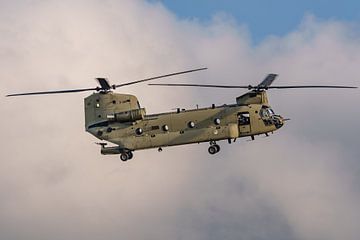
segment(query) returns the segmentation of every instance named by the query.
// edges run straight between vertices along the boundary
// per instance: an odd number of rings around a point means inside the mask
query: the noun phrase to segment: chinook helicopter
[[[264,80],[257,85],[241,86],[193,84],[171,84],[163,83],[147,84],[153,86],[180,87],[234,88],[250,90],[236,99],[236,103],[200,108],[187,110],[179,108],[172,112],[160,113],[147,115],[145,108],[141,107],[136,96],[127,94],[123,94],[112,92],[117,88],[181,74],[204,70],[208,68],[198,68],[159,76],[111,86],[106,78],[96,78],[100,86],[89,88],[36,92],[10,94],[6,97],[30,95],[48,94],[71,93],[89,91],[95,92],[84,99],[85,117],[85,130],[95,137],[106,142],[97,143],[101,146],[101,154],[107,155],[114,154],[119,154],[122,161],[126,161],[133,158],[133,151],[153,148],[157,148],[160,153],[163,147],[196,143],[209,142],[208,153],[215,154],[221,150],[217,142],[225,139],[230,143],[241,137],[249,137],[253,140],[256,135],[269,134],[281,128],[287,119],[274,113],[269,104],[266,91],[270,89],[326,88],[358,88],[349,86],[331,86],[317,85],[295,86],[273,86],[272,84],[278,74],[268,74]],[[116,145],[107,147],[107,141]]]

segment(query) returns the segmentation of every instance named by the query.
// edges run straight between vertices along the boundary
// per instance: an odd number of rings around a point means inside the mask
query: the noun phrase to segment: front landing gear
[[[218,153],[220,150],[220,146],[215,143],[217,142],[211,141],[210,143],[210,147],[208,148],[208,152],[212,155]]]
[[[122,161],[126,161],[132,159],[133,157],[133,153],[130,151],[126,152],[124,152],[120,154],[120,158]]]

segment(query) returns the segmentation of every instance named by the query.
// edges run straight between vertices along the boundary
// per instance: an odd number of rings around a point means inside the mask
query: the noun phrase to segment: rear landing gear
[[[129,160],[133,158],[133,154],[130,150],[129,152],[124,152],[120,154],[120,159],[125,162],[125,161]]]
[[[125,153],[121,153],[120,155],[120,159],[123,161],[127,161],[128,159],[128,155]]]
[[[216,144],[216,143],[212,141],[211,143],[210,141],[210,147],[208,148],[208,152],[212,155],[218,153],[220,150],[220,146]]]

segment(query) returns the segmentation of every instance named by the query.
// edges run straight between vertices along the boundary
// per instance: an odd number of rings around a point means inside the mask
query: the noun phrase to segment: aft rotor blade
[[[185,71],[177,72],[169,74],[163,75],[158,76],[144,79],[134,81],[126,83],[115,85],[116,88],[126,86],[143,82],[152,80],[166,77],[170,77],[171,76],[183,74],[198,71],[205,70],[208,68],[197,68],[199,69],[194,69]]]
[[[36,92],[18,93],[6,95],[6,97],[18,96],[33,95],[37,95],[52,94],[67,93],[71,93],[80,92],[89,91],[98,90],[98,88],[86,88],[82,89],[73,89],[65,90],[47,91]]]
[[[271,89],[288,89],[305,88],[339,88],[354,89],[359,87],[350,86],[346,86],[322,85],[305,85],[303,86],[270,86],[266,88]]]
[[[156,86],[163,86],[180,87],[199,87],[216,88],[241,88],[250,89],[254,87],[250,86],[246,86],[228,85],[217,85],[199,84],[149,84],[147,85]]]

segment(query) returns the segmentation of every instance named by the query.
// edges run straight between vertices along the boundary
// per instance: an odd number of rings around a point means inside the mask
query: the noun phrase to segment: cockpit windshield
[[[267,107],[262,107],[260,111],[260,115],[263,119],[267,119],[273,117],[271,116],[275,115],[274,111],[271,108]]]
[[[273,110],[271,108],[267,108],[269,115],[271,116],[275,114]]]

